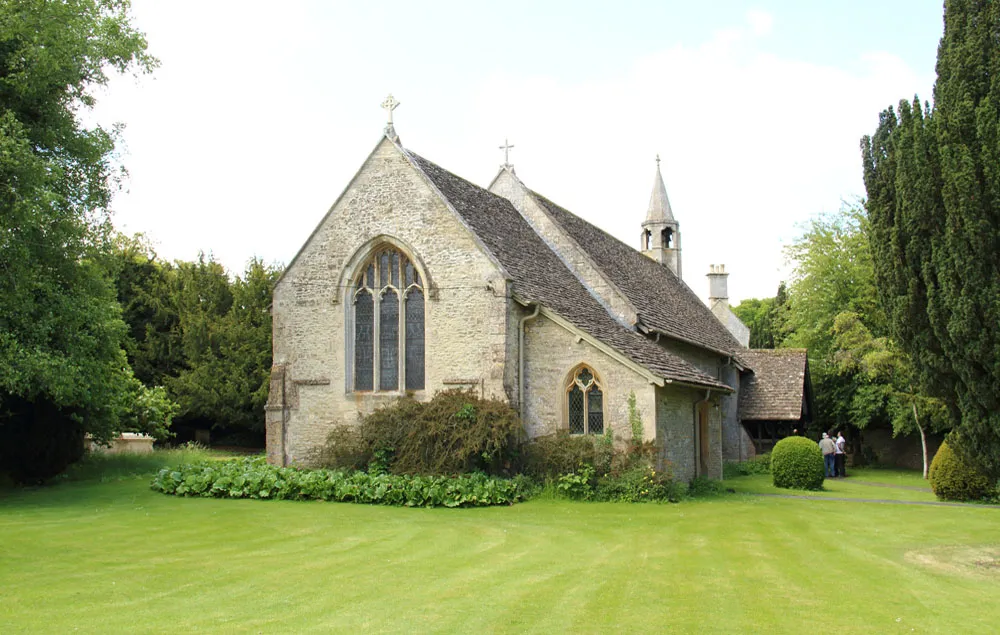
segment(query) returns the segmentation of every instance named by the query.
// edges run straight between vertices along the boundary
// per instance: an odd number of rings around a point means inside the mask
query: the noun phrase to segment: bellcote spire
[[[656,157],[656,172],[653,189],[650,200],[646,218],[646,222],[673,222],[674,218],[666,190],[660,167],[660,158],[658,154]]]
[[[642,224],[642,229],[640,250],[645,255],[668,267],[680,278],[682,274],[681,251],[681,240],[679,225],[673,215],[660,169],[660,158],[658,154],[656,160],[657,166],[654,184],[646,217]]]

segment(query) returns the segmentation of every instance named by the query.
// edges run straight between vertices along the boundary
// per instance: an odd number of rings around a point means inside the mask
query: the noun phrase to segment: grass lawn
[[[924,480],[919,472],[904,470],[897,470],[862,468],[855,468],[848,471],[848,478],[826,478],[822,491],[805,491],[780,489],[773,486],[770,474],[742,477],[725,481],[727,487],[732,488],[741,493],[758,493],[813,496],[821,498],[845,498],[931,502],[937,500],[930,488],[928,481]]]
[[[285,632],[512,632],[883,633],[996,633],[1000,613],[1000,509],[937,507],[767,498],[732,495],[668,505],[591,504],[542,499],[505,508],[411,509],[345,504],[175,498],[149,491],[148,479],[123,476],[119,480],[79,479],[40,489],[0,490],[0,633]],[[870,488],[869,498],[887,498],[891,488]],[[741,488],[757,477],[726,481]]]

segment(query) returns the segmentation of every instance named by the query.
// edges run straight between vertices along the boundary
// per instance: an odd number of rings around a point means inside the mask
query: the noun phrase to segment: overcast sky
[[[709,263],[727,265],[731,300],[770,296],[787,273],[782,250],[807,220],[864,194],[858,139],[876,128],[879,111],[903,98],[930,98],[942,16],[941,0],[800,2],[472,2],[208,2],[134,0],[133,15],[162,65],[152,76],[117,78],[100,94],[95,119],[126,124],[122,159],[131,176],[115,201],[115,222],[124,232],[144,232],[166,259],[194,259],[199,251],[211,252],[230,269],[240,272],[252,256],[287,264],[380,138],[386,115],[378,106],[390,91],[401,103],[394,120],[404,146],[479,185],[489,184],[504,156],[498,147],[509,137],[518,176],[530,187],[633,246],[637,245],[659,154],[670,200],[682,233],[685,281],[704,296]]]

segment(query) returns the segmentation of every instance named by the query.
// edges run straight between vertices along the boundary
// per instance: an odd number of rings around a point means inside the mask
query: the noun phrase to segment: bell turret
[[[660,159],[657,155],[656,162],[657,166],[653,189],[645,221],[642,224],[641,253],[669,267],[680,279],[682,275],[681,250],[681,239],[678,222],[674,218],[660,168]]]

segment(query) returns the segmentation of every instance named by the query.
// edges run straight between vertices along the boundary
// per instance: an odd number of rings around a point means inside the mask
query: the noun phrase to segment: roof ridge
[[[704,313],[703,318],[713,320],[719,324],[718,332],[728,341],[728,347],[733,349],[729,352],[737,354],[741,351],[746,350],[714,315],[711,311],[701,300],[697,294],[688,284],[665,265],[647,257],[637,250],[606,231],[537,192],[529,189],[530,193],[549,206],[553,207],[611,240],[617,245],[642,258],[661,273],[666,272],[689,294],[688,300],[696,304]],[[707,342],[693,341],[697,345],[712,350],[719,348]],[[593,256],[595,263],[604,273],[609,273],[606,268],[596,264],[601,260]],[[675,332],[674,337],[687,341],[691,339]],[[629,300],[635,304],[628,291],[622,287],[622,291]],[[575,242],[586,251],[586,247],[574,237]],[[553,218],[556,223],[562,225],[559,219]],[[648,319],[649,314],[645,314]]]
[[[512,290],[523,299],[543,305],[549,310],[663,380],[728,390],[732,389],[685,360],[617,321],[573,273],[509,200],[472,183],[413,152],[406,151],[409,158],[443,199],[458,215],[490,256],[509,277],[513,286]]]

